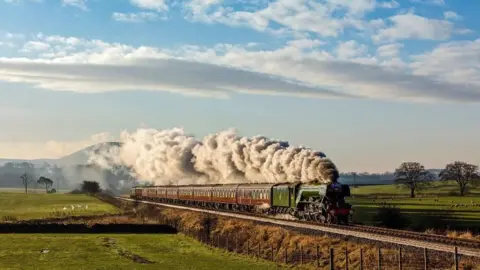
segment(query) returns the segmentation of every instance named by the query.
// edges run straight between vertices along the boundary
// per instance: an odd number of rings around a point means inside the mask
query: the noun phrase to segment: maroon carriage
[[[180,200],[189,201],[193,201],[194,197],[194,191],[193,186],[179,186],[178,189],[178,199]]]
[[[213,186],[209,185],[205,186],[195,186],[193,187],[194,193],[194,200],[201,203],[207,203],[212,202],[212,190]]]
[[[257,206],[268,209],[271,205],[271,194],[272,188],[275,184],[242,184],[238,186],[237,195],[238,204],[240,205],[252,207]]]
[[[177,200],[178,198],[178,189],[180,189],[176,186],[166,186],[166,199],[171,200]]]
[[[230,205],[237,204],[236,195],[238,184],[227,184],[223,185],[216,185],[212,187],[212,201],[216,203],[226,204]]]

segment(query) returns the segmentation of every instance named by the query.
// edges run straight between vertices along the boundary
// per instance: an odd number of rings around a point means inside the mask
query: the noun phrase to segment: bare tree
[[[28,186],[33,180],[34,179],[30,179],[28,175],[26,174],[28,173],[25,173],[20,176],[21,180],[22,178],[22,183],[25,189],[25,192],[27,195],[28,191]]]
[[[477,169],[479,169],[477,165],[469,164],[465,162],[456,161],[446,165],[445,169],[441,171],[439,175],[442,181],[448,181],[452,180],[456,181],[459,186],[460,192],[460,196],[464,196],[467,186],[477,184],[480,179],[480,174]]]
[[[435,176],[430,172],[424,168],[424,166],[417,162],[404,162],[396,169],[394,174],[395,176],[395,183],[398,185],[404,185],[410,189],[410,197],[413,198],[415,197],[415,191],[427,187],[431,181],[435,179]]]

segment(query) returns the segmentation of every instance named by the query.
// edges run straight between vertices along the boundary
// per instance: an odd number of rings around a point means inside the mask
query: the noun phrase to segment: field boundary
[[[0,233],[6,234],[11,233],[19,234],[20,233],[24,234],[39,233],[44,234],[48,233],[55,234],[96,234],[119,233],[132,234],[130,233],[141,234],[174,234],[178,233],[175,228],[169,225],[161,224],[133,224],[129,223],[103,224],[95,224],[91,225],[83,224],[65,224],[57,223],[43,224],[9,223],[0,224]]]

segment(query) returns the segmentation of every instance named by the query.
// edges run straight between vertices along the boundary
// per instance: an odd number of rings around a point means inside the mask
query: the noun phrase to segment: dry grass
[[[320,253],[320,268],[327,268],[329,264],[329,249],[333,248],[335,252],[335,264],[337,269],[345,269],[345,248],[348,252],[348,259],[349,268],[356,269],[360,266],[360,250],[363,250],[363,264],[365,269],[375,269],[378,262],[378,246],[368,243],[350,242],[338,237],[322,235],[313,235],[301,233],[279,227],[260,225],[253,222],[236,219],[219,217],[195,212],[140,206],[137,211],[138,216],[150,216],[152,221],[165,220],[172,224],[176,224],[177,228],[185,233],[208,239],[224,249],[228,244],[229,250],[236,250],[240,253],[258,256],[271,260],[273,251],[274,260],[279,263],[284,263],[287,250],[289,264],[295,260],[297,268],[310,269],[316,268],[316,250],[318,245]],[[416,250],[403,250],[403,256],[404,266],[416,268],[423,267],[423,252]],[[396,247],[391,246],[382,248],[382,264],[385,269],[395,268],[398,263],[398,251]],[[434,269],[448,269],[453,265],[448,260],[440,259],[441,255],[432,252],[430,267]],[[460,261],[466,270],[470,266],[479,264],[480,260],[464,259]],[[303,265],[299,266],[300,262],[300,250],[303,250]],[[464,232],[463,237],[469,236]]]

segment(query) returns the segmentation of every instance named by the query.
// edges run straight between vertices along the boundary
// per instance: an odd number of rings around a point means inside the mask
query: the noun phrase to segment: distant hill
[[[68,166],[83,165],[87,163],[89,157],[89,153],[93,151],[93,152],[97,152],[108,151],[112,147],[120,147],[122,144],[119,142],[104,142],[106,143],[101,143],[90,146],[58,159],[35,159],[31,160],[17,159],[0,159],[0,164],[4,164],[10,162],[16,163],[23,162],[30,162],[36,166],[40,166],[46,162],[52,165],[57,165],[62,167],[64,166]]]

